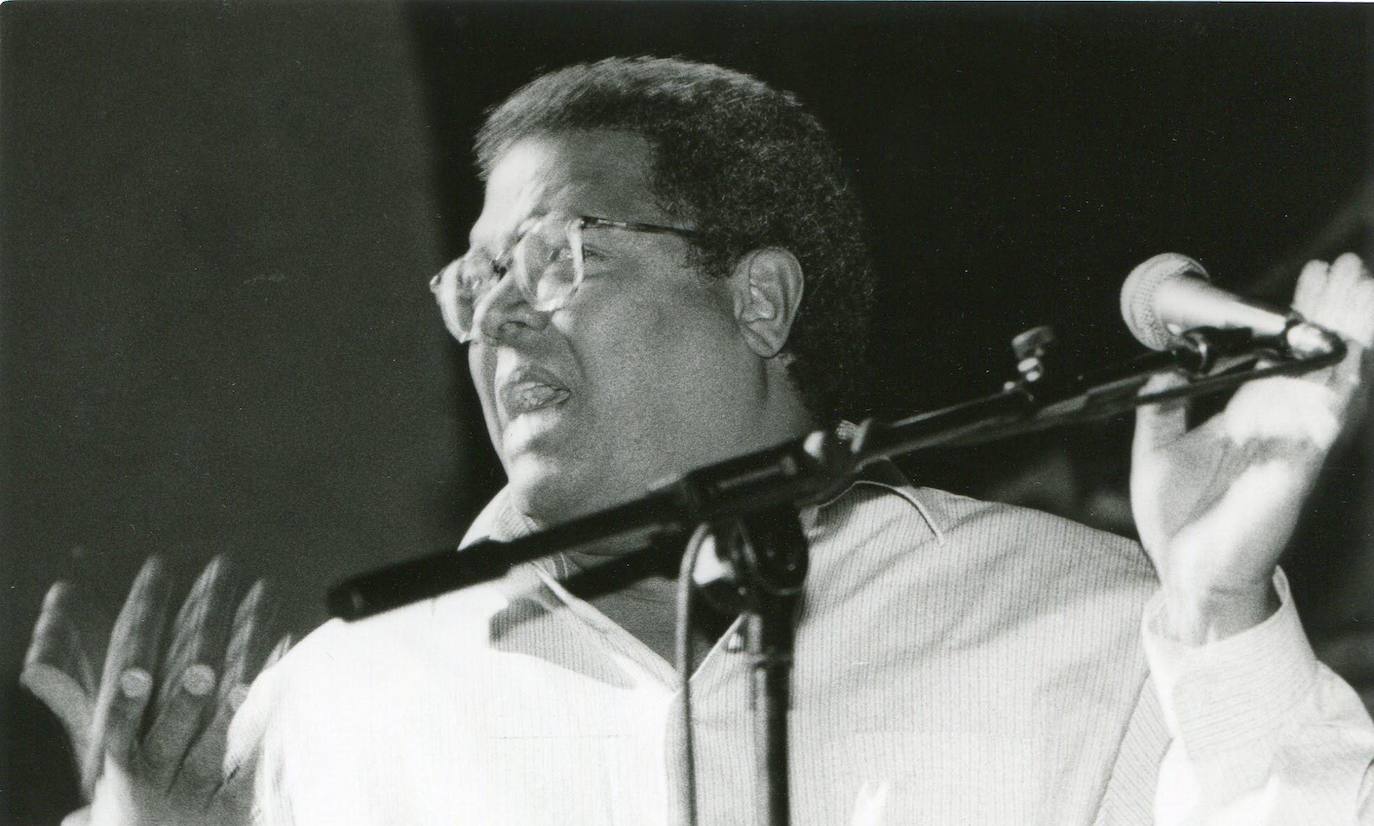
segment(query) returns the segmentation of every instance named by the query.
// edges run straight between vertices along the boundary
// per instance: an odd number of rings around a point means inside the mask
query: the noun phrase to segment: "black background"
[[[890,416],[991,391],[1014,369],[1006,341],[1028,325],[1053,323],[1069,352],[1100,360],[1134,352],[1116,309],[1120,281],[1137,261],[1169,249],[1199,257],[1224,287],[1282,300],[1304,255],[1362,244],[1369,219],[1370,11],[1346,6],[740,4],[448,5],[17,3],[0,6],[0,406],[4,635],[0,651],[0,818],[9,823],[53,822],[76,802],[59,729],[15,683],[29,632],[45,587],[58,577],[80,577],[99,604],[114,608],[143,556],[162,552],[184,582],[214,553],[232,553],[245,573],[272,575],[291,596],[289,620],[302,631],[321,620],[321,588],[343,574],[451,543],[499,479],[465,383],[462,349],[447,340],[425,287],[426,277],[459,251],[480,202],[469,143],[484,110],[541,70],[613,54],[674,54],[728,64],[798,93],[828,126],[857,177],[883,279],[873,344],[881,372],[870,407]],[[1120,488],[1129,427],[1119,423],[912,463],[922,480],[985,493],[1051,451],[1067,451],[1076,474],[1107,490]],[[1372,544],[1366,523],[1314,517],[1313,536],[1345,551],[1296,568],[1311,583],[1374,580],[1374,564],[1351,554]],[[1365,459],[1343,459],[1317,514],[1368,512]],[[1349,585],[1308,612],[1331,623],[1374,618],[1374,607]]]

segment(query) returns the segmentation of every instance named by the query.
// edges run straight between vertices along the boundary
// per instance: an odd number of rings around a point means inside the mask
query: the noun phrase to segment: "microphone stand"
[[[755,797],[755,823],[761,826],[786,826],[790,822],[787,719],[791,703],[791,673],[796,619],[799,613],[808,562],[808,545],[795,504],[781,504],[711,527],[713,562],[703,566],[701,559],[692,573],[693,584],[722,612],[742,614],[744,649],[749,659],[750,701],[754,732],[754,768],[760,791]]]
[[[616,539],[631,548],[664,545],[673,536],[686,536],[696,524],[721,523],[781,504],[807,506],[840,491],[861,468],[877,461],[941,445],[967,445],[1107,416],[1159,401],[1221,391],[1266,376],[1307,372],[1339,361],[1346,349],[1338,337],[1329,334],[1325,350],[1292,357],[1275,348],[1273,340],[1251,338],[1247,331],[1195,329],[1179,337],[1169,351],[1146,353],[1121,364],[1067,378],[1047,369],[1047,352],[1054,343],[1051,330],[1039,326],[1013,339],[1020,377],[993,394],[891,423],[867,419],[847,441],[827,430],[697,469],[653,487],[644,497],[506,542],[482,540],[456,553],[447,549],[349,578],[329,590],[326,603],[332,615],[354,620],[504,576],[512,567],[561,552],[592,548]],[[1220,366],[1225,369],[1178,388],[1142,396],[1138,391],[1151,374],[1172,368],[1196,375]],[[1273,360],[1264,367],[1243,360],[1263,356]]]
[[[638,543],[639,549],[577,575],[584,593],[606,593],[648,576],[673,572],[685,537],[696,524],[711,526],[718,572],[694,583],[718,606],[743,612],[755,730],[755,766],[761,793],[756,796],[756,823],[760,826],[788,826],[787,718],[794,634],[809,560],[798,510],[841,491],[862,468],[877,461],[939,445],[971,444],[1104,416],[1167,399],[1220,391],[1263,376],[1306,372],[1340,361],[1346,349],[1338,337],[1318,328],[1319,344],[1294,355],[1277,339],[1258,339],[1248,330],[1195,329],[1179,336],[1168,351],[1147,353],[1118,365],[1080,375],[1061,376],[1049,368],[1047,355],[1055,340],[1051,329],[1038,326],[1013,339],[1019,376],[991,395],[888,424],[869,419],[846,441],[828,430],[698,469],[653,488],[642,498],[507,542],[484,540],[457,552],[446,550],[350,578],[328,591],[327,605],[333,615],[354,620],[500,577],[517,565],[559,553],[616,541]],[[1138,391],[1152,374],[1178,368],[1201,378],[1186,387],[1142,396]],[[1257,367],[1260,356],[1273,361]]]

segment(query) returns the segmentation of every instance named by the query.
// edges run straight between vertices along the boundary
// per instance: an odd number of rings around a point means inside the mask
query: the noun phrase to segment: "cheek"
[[[699,291],[688,295],[627,296],[607,311],[578,319],[578,330],[568,336],[582,345],[577,348],[582,370],[607,401],[647,408],[655,407],[655,400],[677,405],[682,397],[692,397],[708,383],[720,380],[723,372],[739,368],[734,362],[739,349],[731,316]]]
[[[569,340],[578,343],[584,370],[599,380],[619,384],[634,374],[648,373],[663,369],[673,362],[676,352],[686,346],[685,340],[693,335],[696,324],[693,311],[680,305],[675,306],[661,297],[639,298],[627,296],[613,307],[607,307],[601,312],[578,318],[577,331],[570,331]]]
[[[612,336],[632,347],[646,347],[656,350],[675,347],[685,348],[704,340],[718,345],[727,341],[734,325],[729,300],[711,286],[685,279],[681,272],[652,278],[645,278],[632,289],[622,289],[617,302],[599,302],[599,317],[593,323],[600,334]]]
[[[689,313],[682,308],[671,308],[660,302],[647,302],[634,308],[630,317],[619,321],[617,341],[618,348],[629,362],[660,362],[686,338],[692,334],[695,328]]]

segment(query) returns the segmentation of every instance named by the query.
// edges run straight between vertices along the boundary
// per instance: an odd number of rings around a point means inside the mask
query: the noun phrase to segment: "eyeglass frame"
[[[574,215],[565,224],[565,233],[575,224],[579,230],[601,227],[656,234],[672,234],[691,241],[701,238],[703,234],[697,230],[637,221],[624,221],[589,215]],[[488,263],[498,282],[510,271],[510,263],[503,263],[513,256],[513,252],[529,231],[517,236],[499,256],[489,259]],[[437,293],[445,272],[453,264],[473,253],[470,251],[461,256],[430,279],[429,285],[432,293]],[[465,334],[456,336],[461,344],[469,343],[476,338],[476,325],[472,324]],[[581,283],[580,278],[574,288],[574,293],[570,293],[565,300],[570,300]],[[473,304],[475,322],[476,299]]]

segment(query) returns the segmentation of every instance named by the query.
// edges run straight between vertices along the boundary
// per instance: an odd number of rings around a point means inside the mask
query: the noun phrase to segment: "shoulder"
[[[942,663],[959,663],[981,675],[995,663],[1022,663],[1017,673],[1026,686],[1053,686],[1066,674],[1087,675],[1113,697],[1134,697],[1146,670],[1138,639],[1142,610],[1158,586],[1150,563],[1136,542],[1042,512],[921,488],[870,485],[854,489],[826,515],[833,527],[814,548],[806,607],[812,624],[806,640],[833,649],[840,637],[846,649],[869,650],[874,662],[913,663],[936,651]]]
[[[366,670],[375,673],[377,665],[420,662],[441,663],[486,647],[490,621],[538,578],[529,570],[519,567],[504,579],[450,593],[357,621],[330,620],[313,631],[278,664],[284,674],[300,680],[315,672],[333,673]]]
[[[423,604],[394,611],[366,621],[350,623],[335,619],[317,627],[254,681],[249,696],[236,715],[235,725],[243,729],[242,740],[268,735],[268,740],[306,719],[322,714],[345,718],[369,700],[364,695],[376,682],[376,674],[395,675],[407,660],[400,652],[412,649],[419,642],[414,633],[424,631],[426,609]]]
[[[939,521],[945,541],[972,555],[998,557],[1013,554],[1031,554],[1046,564],[1056,566],[1071,564],[1075,566],[1091,561],[1095,565],[1106,566],[1121,576],[1154,581],[1154,572],[1148,558],[1136,541],[1042,511],[1000,503],[984,501],[929,488],[920,488],[916,494]]]
[[[1132,540],[1036,510],[982,501],[934,489],[887,485],[858,485],[828,509],[825,520],[831,527],[817,551],[813,571],[826,581],[812,583],[838,600],[884,593],[900,600],[917,600],[966,614],[984,614],[999,624],[1037,616],[1090,621],[1093,616],[1134,634],[1145,603],[1158,586],[1154,570],[1142,548]]]
[[[1084,628],[1098,623],[1115,627],[1121,638],[1135,644],[1142,610],[1159,585],[1154,568],[1141,546],[1133,540],[1038,510],[972,499],[940,491],[922,490],[920,494],[944,515],[944,558],[995,600],[1016,606],[1016,612],[1024,621],[1042,617],[1061,629]]]
[[[231,754],[256,757],[255,805],[270,813],[265,822],[291,822],[291,813],[311,812],[301,822],[357,822],[354,816],[339,818],[341,811],[389,811],[389,794],[406,782],[424,784],[417,774],[446,743],[461,742],[480,706],[456,698],[475,696],[472,684],[488,685],[477,678],[492,670],[489,640],[490,618],[510,601],[492,588],[480,586],[355,622],[329,621],[315,630],[257,679],[230,727]],[[356,778],[354,783],[340,785],[339,777]]]
[[[1037,510],[970,498],[936,489],[865,480],[824,506],[818,538],[831,539],[845,549],[862,544],[868,558],[915,555],[928,564],[948,560],[973,569],[1029,564],[1068,576],[1078,573],[1105,576],[1152,587],[1156,582],[1152,565],[1136,541]]]
[[[466,669],[477,667],[489,649],[490,621],[512,601],[513,577],[492,585],[479,586],[414,604],[359,621],[331,620],[315,629],[255,681],[243,711],[250,717],[301,720],[316,718],[345,718],[424,690],[428,686],[448,684]]]
[[[491,619],[512,601],[497,589],[480,586],[355,622],[329,621],[312,632],[278,662],[258,677],[230,727],[230,752],[240,758],[255,757],[259,767],[256,794],[266,807],[341,799],[337,776],[379,776],[407,759],[395,749],[402,743],[434,745],[437,731],[463,732],[482,707],[455,698],[476,695],[473,686],[489,686],[499,664],[490,644]]]

